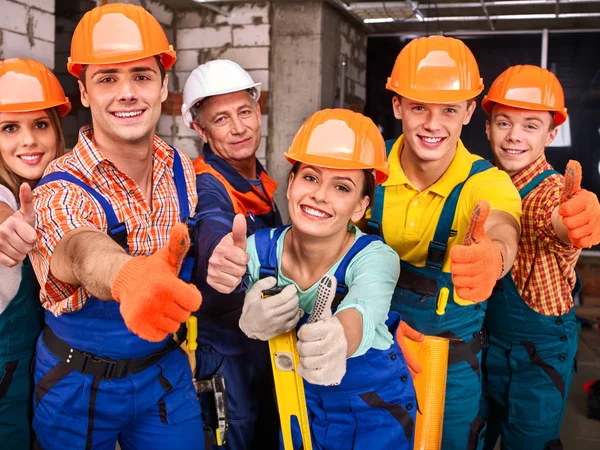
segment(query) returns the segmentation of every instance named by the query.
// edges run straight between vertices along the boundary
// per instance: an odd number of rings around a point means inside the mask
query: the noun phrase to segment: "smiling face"
[[[260,143],[261,121],[261,112],[258,104],[246,90],[231,93],[213,96],[206,99],[200,110],[199,116],[193,124],[194,128],[203,140],[209,144],[213,152],[233,166],[246,162],[254,162],[256,152]]]
[[[57,136],[46,110],[29,112],[6,112],[0,113],[0,163],[4,164],[8,170],[25,180],[35,182],[40,179],[47,166],[57,155]]]
[[[402,122],[404,141],[404,147],[403,152],[408,152],[413,160],[425,163],[438,161],[449,164],[454,156],[463,126],[469,123],[475,108],[475,102],[464,101],[453,104],[436,104],[419,102],[396,96],[393,99],[393,108],[395,117]]]
[[[157,59],[152,56],[141,60],[109,65],[89,65],[83,74],[86,78],[85,83],[79,82],[82,104],[91,109],[96,140],[113,143],[139,143],[152,139],[155,127],[160,116],[162,102],[166,99],[168,92],[168,76],[162,81]]]
[[[362,218],[369,204],[369,197],[364,195],[365,181],[365,175],[362,170],[338,169],[328,169],[299,163],[298,172],[290,174],[287,192],[288,204],[290,218],[295,229],[303,234],[320,238],[333,236],[339,233],[345,233],[350,221],[357,222]]]
[[[522,109],[497,104],[493,107],[490,119],[486,123],[486,133],[490,142],[497,166],[504,170],[512,177],[527,167],[541,156],[546,148],[554,139],[558,131],[550,112],[544,111],[537,111]]]

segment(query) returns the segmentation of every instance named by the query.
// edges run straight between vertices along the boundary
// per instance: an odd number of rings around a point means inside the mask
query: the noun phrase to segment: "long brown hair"
[[[57,158],[65,154],[65,140],[62,128],[62,118],[58,112],[58,108],[56,107],[45,109],[50,123],[55,133],[56,139],[56,158]],[[28,181],[10,170],[4,162],[0,152],[0,183],[6,187],[12,192],[17,200],[19,196],[19,189],[21,184]]]

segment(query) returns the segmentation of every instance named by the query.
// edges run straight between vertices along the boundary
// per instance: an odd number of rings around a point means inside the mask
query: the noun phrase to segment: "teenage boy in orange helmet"
[[[481,390],[480,371],[481,350],[485,344],[483,324],[487,300],[497,279],[505,275],[512,265],[517,247],[521,209],[519,196],[508,176],[466,149],[460,139],[462,127],[468,124],[475,108],[475,99],[484,87],[474,56],[462,41],[440,35],[412,40],[399,54],[386,88],[395,92],[392,104],[395,117],[402,121],[403,135],[387,144],[390,178],[377,190],[369,224],[371,232],[381,234],[389,245],[400,255],[402,269],[392,305],[409,325],[421,333],[446,337],[450,339],[442,448],[461,450],[481,447],[485,423],[478,415]],[[420,372],[420,366],[413,364],[413,371]],[[472,212],[481,214],[470,219]]]
[[[511,272],[499,282],[490,300],[486,320],[490,342],[483,359],[484,378],[482,412],[489,419],[484,448],[493,449],[500,435],[503,448],[535,450],[561,449],[560,430],[574,369],[578,340],[573,299],[577,286],[575,265],[582,248],[598,244],[600,240],[600,206],[596,195],[581,188],[581,166],[573,160],[568,164],[565,177],[555,171],[545,158],[545,148],[556,138],[558,127],[568,119],[562,86],[554,74],[540,67],[525,65],[510,67],[495,80],[481,105],[490,117],[486,123],[486,132],[494,154],[496,166],[509,174],[523,201],[522,231],[516,259]]]
[[[169,86],[165,72],[175,63],[175,54],[158,22],[140,6],[111,4],[93,9],[84,15],[73,35],[68,71],[78,78],[82,104],[91,109],[93,126],[83,127],[73,152],[51,163],[36,190],[35,205],[38,240],[31,257],[41,288],[41,300],[46,311],[46,327],[38,341],[35,368],[34,429],[42,449],[114,448],[118,440],[122,449],[204,448],[200,409],[187,357],[179,350],[186,328],[180,326],[202,303],[198,290],[178,277],[180,267],[190,267],[186,254],[190,243],[186,227],[182,223],[194,209],[197,201],[192,163],[184,154],[168,146],[153,133]]]

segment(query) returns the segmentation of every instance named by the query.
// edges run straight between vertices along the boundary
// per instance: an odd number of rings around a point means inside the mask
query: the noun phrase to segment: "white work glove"
[[[304,325],[299,329],[297,347],[300,358],[300,364],[297,371],[300,376],[308,382],[316,385],[331,386],[340,384],[346,372],[347,344],[342,324],[337,317],[332,317],[329,309],[329,317],[314,323]]]
[[[294,329],[303,313],[299,306],[299,301],[295,285],[287,285],[279,294],[265,298],[261,298],[262,292],[275,286],[277,281],[273,276],[260,280],[246,293],[242,313],[239,322],[240,329],[250,338],[266,341],[276,336]]]

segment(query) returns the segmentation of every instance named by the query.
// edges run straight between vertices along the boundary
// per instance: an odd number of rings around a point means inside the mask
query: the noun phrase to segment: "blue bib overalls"
[[[366,450],[411,449],[417,404],[411,377],[401,350],[395,340],[388,350],[371,349],[361,356],[347,359],[346,373],[339,386],[320,386],[304,382],[313,448],[317,450]],[[258,258],[261,265],[260,277],[277,276],[277,241],[286,227],[276,228],[271,238],[269,228],[256,231],[255,241]],[[335,273],[338,282],[335,308],[348,290],[345,284],[346,271],[353,258],[377,237],[364,235],[356,241],[341,261]],[[393,337],[400,322],[399,313],[390,312],[387,323]],[[294,448],[301,449],[301,440],[299,429],[294,428]],[[303,322],[307,320],[309,314],[305,314]]]
[[[176,337],[169,337],[158,343],[142,340],[126,327],[117,302],[105,301],[90,297],[81,310],[56,317],[46,310],[46,328],[38,340],[35,366],[34,427],[39,445],[45,449],[114,449],[118,439],[122,449],[204,449],[200,409],[188,359],[179,344],[185,339],[185,326],[179,330]],[[127,251],[127,230],[124,223],[119,222],[109,201],[78,179],[67,173],[55,172],[43,178],[39,185],[56,180],[63,180],[80,186],[100,203],[106,216],[109,235]],[[174,180],[177,190],[182,222],[190,216],[183,168],[178,152],[174,150]],[[193,262],[187,257],[180,272],[180,278],[189,280]]]
[[[565,410],[569,389],[575,369],[578,340],[574,307],[562,316],[546,316],[531,309],[521,296],[510,272],[497,285],[489,301],[486,323],[489,334],[489,347],[484,350],[483,363],[483,383],[482,414],[489,421],[485,441],[485,449],[493,449],[497,440],[501,435],[502,448],[513,450],[561,450],[560,429]],[[537,176],[520,191],[521,198],[525,199],[546,177],[559,172],[548,170]],[[577,284],[574,293],[579,289]]]
[[[39,286],[30,262],[27,257],[23,262],[21,270],[21,280],[18,291],[0,317],[0,447],[14,450],[30,450],[31,399],[33,388],[33,378],[30,369],[35,347],[36,340],[43,327],[43,310],[39,298]]]
[[[455,302],[451,273],[441,271],[448,252],[448,240],[453,232],[452,225],[462,188],[469,178],[494,166],[484,160],[478,160],[473,163],[468,177],[454,188],[446,200],[433,239],[430,243],[425,267],[418,267],[401,260],[401,272],[392,303],[392,309],[401,313],[403,320],[414,329],[426,335],[450,338],[450,345],[447,380],[442,445],[443,450],[460,450],[481,448],[485,423],[478,415],[481,392],[480,366],[481,354],[486,338],[483,325],[486,308],[486,302],[463,306]],[[375,197],[367,232],[384,237],[382,223],[385,187],[380,185],[376,187]],[[447,288],[449,293],[444,313],[436,313],[441,288]],[[395,141],[386,141],[388,156]]]

